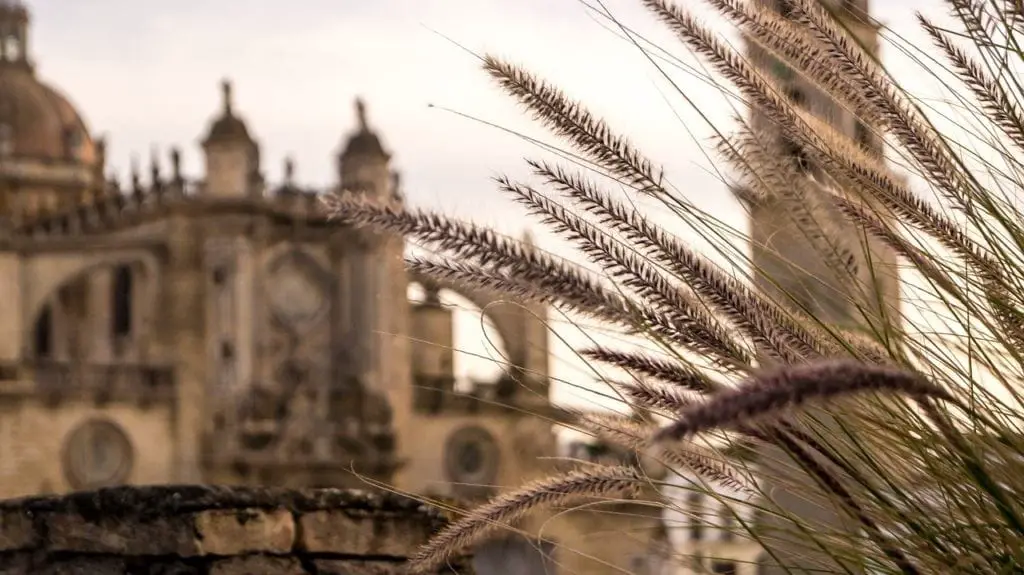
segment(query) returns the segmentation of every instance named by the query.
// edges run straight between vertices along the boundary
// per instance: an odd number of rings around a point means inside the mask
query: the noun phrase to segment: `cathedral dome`
[[[70,102],[55,89],[38,80],[30,67],[4,62],[0,64],[0,147],[13,156],[52,161],[75,161],[90,164],[96,161],[95,145],[81,116]]]

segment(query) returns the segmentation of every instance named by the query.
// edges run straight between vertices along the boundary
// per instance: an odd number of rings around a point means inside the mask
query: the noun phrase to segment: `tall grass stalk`
[[[529,160],[534,182],[498,178],[497,186],[583,253],[602,273],[444,215],[379,205],[349,193],[330,198],[327,205],[339,222],[400,232],[431,251],[409,262],[414,271],[503,292],[522,301],[549,303],[573,317],[590,317],[646,340],[645,348],[584,348],[580,356],[629,374],[612,387],[640,418],[584,416],[579,424],[597,436],[660,459],[682,475],[706,479],[686,486],[697,491],[717,484],[757,493],[756,499],[722,498],[740,515],[744,506],[757,507],[764,522],[739,522],[736,535],[758,541],[781,570],[901,573],[1010,573],[1024,565],[1024,471],[1021,392],[1024,370],[1024,225],[1018,201],[1024,190],[1024,84],[1021,80],[1024,8],[1009,0],[944,0],[956,26],[946,29],[924,14],[917,19],[935,46],[912,53],[924,72],[946,83],[966,121],[947,129],[883,67],[856,33],[874,26],[853,2],[834,9],[812,0],[785,0],[786,17],[763,1],[704,0],[741,32],[749,51],[732,46],[694,17],[682,1],[637,0],[752,109],[730,133],[720,132],[714,150],[731,177],[732,189],[757,221],[779,221],[779,229],[751,233],[752,257],[732,264],[754,268],[748,278],[732,274],[637,208],[636,199],[650,200],[720,249],[727,240],[638,146],[550,83],[503,59],[485,57],[484,71],[569,149],[562,162]],[[634,491],[645,481],[658,494],[663,486],[630,467],[584,467],[504,494],[440,533],[417,557],[417,568],[434,566],[459,546],[470,545],[545,503]],[[792,91],[793,79],[832,98],[835,111],[861,123],[859,137],[803,106]],[[646,41],[596,7],[656,65],[670,65]],[[910,297],[895,301],[898,263],[905,294],[926,294],[930,308]],[[783,62],[793,74],[780,78],[765,62]],[[664,496],[659,504],[682,509],[679,500]]]

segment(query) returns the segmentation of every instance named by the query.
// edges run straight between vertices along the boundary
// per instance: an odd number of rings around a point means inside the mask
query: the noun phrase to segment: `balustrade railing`
[[[175,385],[174,370],[167,366],[76,363],[72,362],[40,361],[27,366],[24,376],[33,383],[31,391],[56,399],[89,396],[97,400],[114,401],[131,400],[154,401],[166,400],[173,397]]]

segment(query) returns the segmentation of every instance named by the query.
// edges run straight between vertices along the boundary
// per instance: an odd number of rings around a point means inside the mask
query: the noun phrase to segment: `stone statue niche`
[[[263,324],[257,328],[258,337],[264,338],[259,347],[266,351],[255,359],[258,365],[256,378],[250,396],[240,405],[243,430],[242,444],[249,449],[273,454],[275,458],[288,460],[325,458],[330,456],[325,434],[329,415],[324,407],[331,374],[331,307],[332,279],[314,258],[300,251],[292,251],[272,261],[266,268],[265,281],[261,287],[266,308],[258,320]]]
[[[387,467],[388,456],[394,448],[390,405],[386,397],[366,389],[353,374],[346,374],[338,363],[341,359],[336,352],[342,332],[336,324],[338,314],[332,313],[338,291],[336,280],[315,257],[301,250],[293,250],[271,261],[265,271],[261,297],[266,305],[256,331],[260,338],[257,377],[248,398],[239,405],[243,448],[258,453],[279,464],[288,462],[301,466],[323,467],[333,464],[349,469],[353,461],[370,466],[366,471],[373,472],[379,464]]]

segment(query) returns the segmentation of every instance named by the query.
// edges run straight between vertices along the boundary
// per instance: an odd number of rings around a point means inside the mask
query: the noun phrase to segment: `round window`
[[[474,426],[462,428],[456,431],[448,438],[445,448],[445,463],[447,480],[457,483],[484,485],[491,485],[496,478],[498,470],[499,456],[497,443],[492,435],[486,429]]]
[[[65,443],[63,458],[65,474],[70,485],[75,489],[93,489],[121,484],[127,480],[133,464],[134,455],[131,443],[127,435],[116,423],[106,420],[90,420],[76,427],[69,435]]]
[[[481,446],[477,443],[465,443],[458,447],[459,451],[456,456],[457,458],[457,464],[461,473],[468,475],[475,475],[481,472],[484,462],[485,456],[482,451]]]
[[[327,306],[327,297],[323,286],[314,276],[315,271],[311,264],[305,262],[304,256],[287,255],[272,269],[267,288],[271,306],[278,319],[286,326],[293,329],[310,324],[320,319]]]

